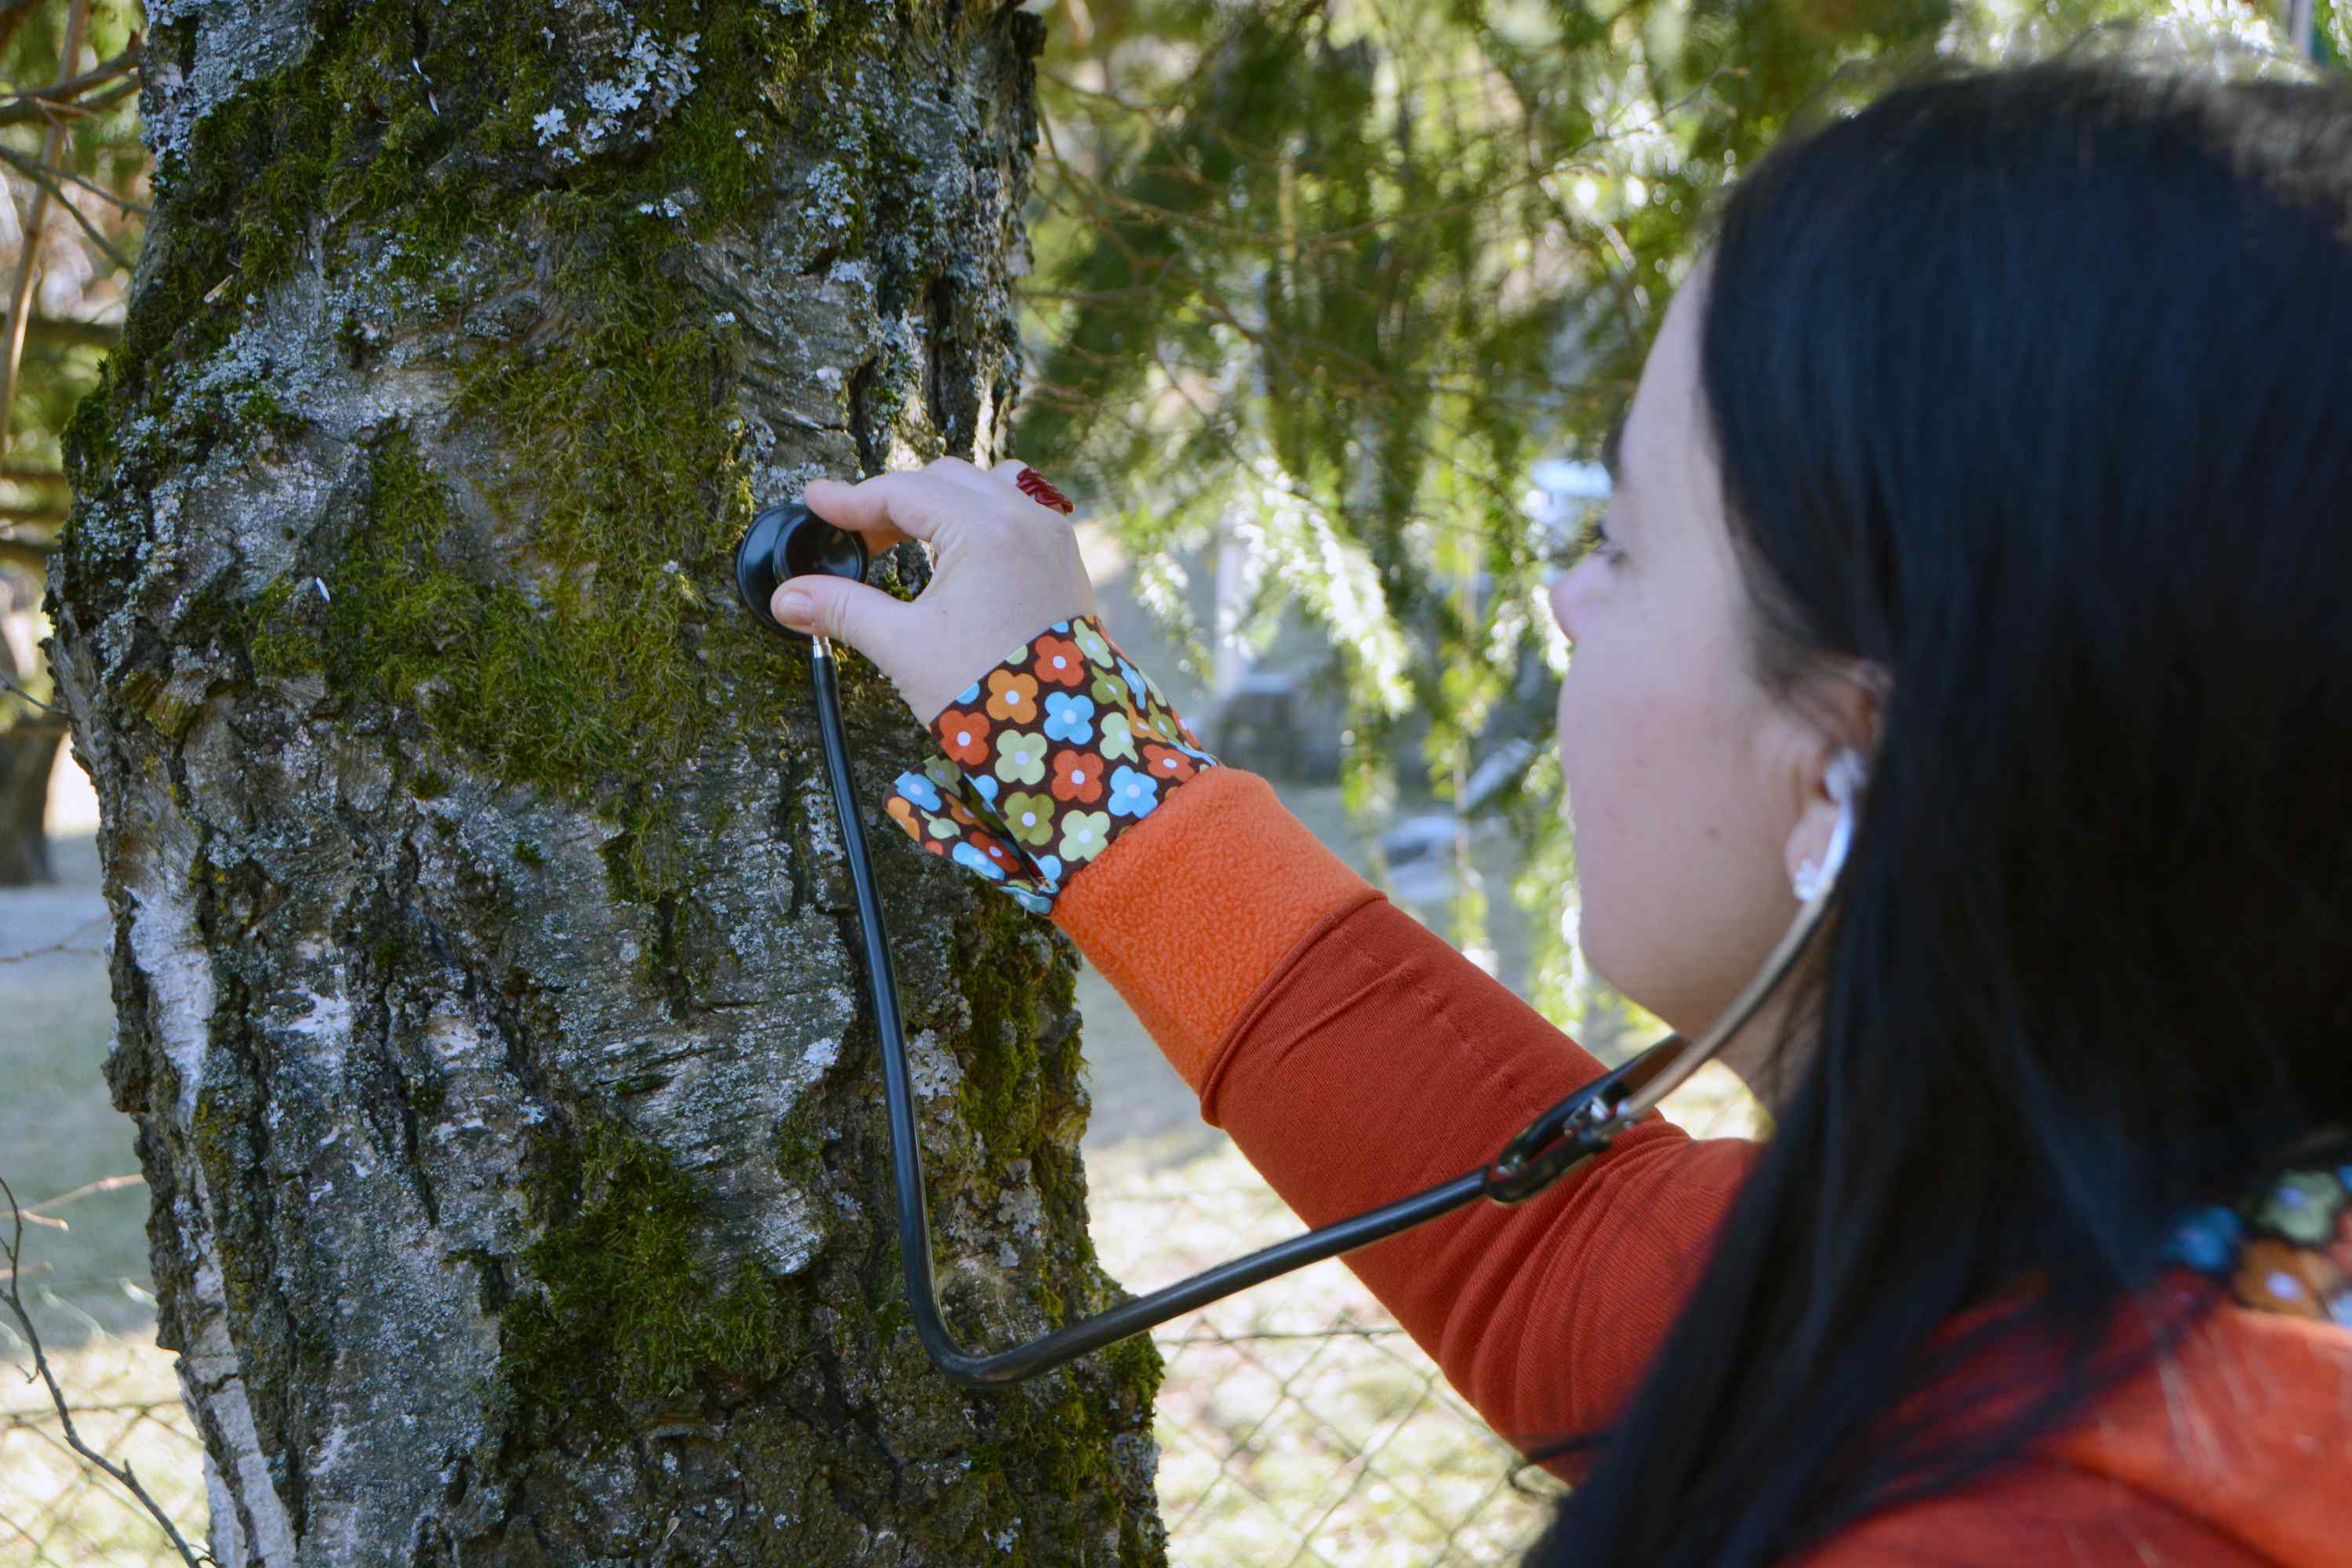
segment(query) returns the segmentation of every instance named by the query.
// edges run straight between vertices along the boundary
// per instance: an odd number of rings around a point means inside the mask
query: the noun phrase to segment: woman
[[[1624,426],[1605,529],[1550,596],[1574,652],[1558,710],[1591,964],[1692,1038],[1759,970],[1814,879],[1835,876],[1826,926],[1737,1044],[1776,1072],[1777,1133],[1761,1146],[1643,1123],[1580,1174],[1516,1209],[1478,1205],[1351,1255],[1349,1260],[1500,1433],[1581,1479],[1534,1563],[2352,1563],[2352,85],[2077,55],[2023,66],[1942,68],[1775,152],[1729,194],[1652,351]],[[783,584],[779,617],[852,642],[893,679],[943,751],[890,805],[910,833],[1050,914],[1127,996],[1203,1104],[1307,1221],[1319,1225],[1467,1170],[1601,1066],[1321,850],[1255,776],[1217,765],[1102,633],[1076,550],[1033,475],[941,460],[919,472],[807,486],[809,505],[878,546],[927,540],[937,573],[911,605],[831,578]]]

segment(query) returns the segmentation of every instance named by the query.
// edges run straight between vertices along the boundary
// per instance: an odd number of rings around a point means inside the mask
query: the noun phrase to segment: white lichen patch
[[[614,26],[587,28],[575,37],[575,46],[605,73],[591,78],[582,90],[577,120],[563,105],[553,106],[533,119],[539,140],[559,164],[577,163],[614,146],[651,141],[655,128],[692,91],[697,79],[699,33],[683,35],[669,46],[615,6],[606,6]]]
[[[281,1030],[307,1040],[310,1064],[317,1070],[322,1081],[331,1086],[341,1075],[352,1034],[352,1006],[345,992],[345,966],[339,963],[331,966],[332,985],[322,991],[298,987],[295,995],[309,1010],[286,1020]]]
[[[1032,1167],[1030,1160],[1023,1158],[1007,1162],[1006,1173],[1020,1184],[999,1194],[996,1205],[996,1217],[1010,1226],[1015,1237],[1024,1242],[1034,1242],[1043,1235],[1045,1215],[1041,1194],[1029,1178]],[[1018,1262],[1017,1255],[1007,1259],[1003,1255],[1013,1250],[1008,1243],[1000,1252],[1000,1261],[1010,1267]]]
[[[910,1079],[918,1097],[930,1100],[951,1093],[963,1079],[961,1065],[944,1047],[937,1030],[925,1030],[908,1043],[907,1055]]]

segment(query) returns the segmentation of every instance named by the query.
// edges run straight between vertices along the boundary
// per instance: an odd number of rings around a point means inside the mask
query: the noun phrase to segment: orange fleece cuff
[[[1230,766],[1204,770],[1126,832],[1080,876],[1070,878],[1054,906],[1053,917],[1131,1006],[1174,1068],[1199,1095],[1224,1037],[1265,979],[1327,918],[1380,895],[1369,882],[1327,848],[1278,800],[1264,777]]]

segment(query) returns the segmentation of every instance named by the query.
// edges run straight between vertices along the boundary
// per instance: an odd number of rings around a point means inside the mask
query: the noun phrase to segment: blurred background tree
[[[36,645],[47,627],[35,626],[45,563],[66,515],[69,490],[60,458],[59,433],[119,332],[144,209],[148,157],[136,134],[141,12],[117,0],[10,0],[0,8],[0,162],[8,200],[0,205],[0,275],[9,288],[0,331],[0,887],[46,879],[50,875],[42,829],[45,799],[66,721],[45,705],[51,689]]]
[[[1488,952],[1486,901],[1467,862],[1473,816],[1506,818],[1534,949],[1519,979],[1539,1006],[1604,1050],[1626,1009],[1574,961],[1571,863],[1549,714],[1568,654],[1543,599],[1587,508],[1535,489],[1545,461],[1595,460],[1694,254],[1701,206],[1803,115],[1833,112],[1844,85],[1925,52],[2053,44],[2103,24],[2158,23],[2339,62],[2352,48],[2341,0],[2302,0],[2298,9],[2217,0],[1297,0],[1236,8],[1205,0],[1062,0],[1040,73],[1045,132],[1023,339],[1038,353],[1015,428],[1015,450],[1098,505],[1136,564],[1139,595],[1172,625],[1203,681],[1222,651],[1258,649],[1302,611],[1328,639],[1320,693],[1339,713],[1349,809],[1382,818],[1404,797],[1438,800],[1460,818],[1450,936],[1474,956]],[[1202,626],[1186,563],[1220,559],[1219,625]]]

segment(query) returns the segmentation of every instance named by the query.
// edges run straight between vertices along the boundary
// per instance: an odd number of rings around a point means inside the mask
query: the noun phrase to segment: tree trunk
[[[68,731],[65,718],[37,707],[11,691],[0,690],[0,887],[32,885],[54,880],[46,836],[46,807],[57,752]],[[24,679],[6,636],[0,635],[0,674],[14,687],[21,687]],[[0,581],[0,613],[6,613],[16,586],[12,582]]]
[[[54,881],[46,837],[46,805],[58,750],[67,732],[64,721],[37,711],[0,729],[0,887],[21,886]]]
[[[1009,279],[1023,270],[1037,19],[947,2],[446,0],[152,3],[143,111],[159,187],[123,341],[68,434],[78,500],[50,584],[51,659],[100,800],[118,1024],[108,1081],[139,1127],[162,1329],[206,1441],[214,1552],[223,1563],[1160,1563],[1150,1431],[1160,1360],[1139,1339],[1006,1392],[966,1394],[929,1366],[904,1311],[875,1040],[801,655],[754,626],[733,596],[730,553],[752,510],[809,478],[999,456],[1020,369]],[[967,1344],[994,1349],[1113,1300],[1086,1235],[1073,953],[1049,926],[913,847],[877,811],[869,816],[927,1106],[925,1148],[943,1294]],[[853,659],[844,698],[867,802],[929,744],[886,682]],[[902,593],[924,570],[912,546],[885,564]]]

